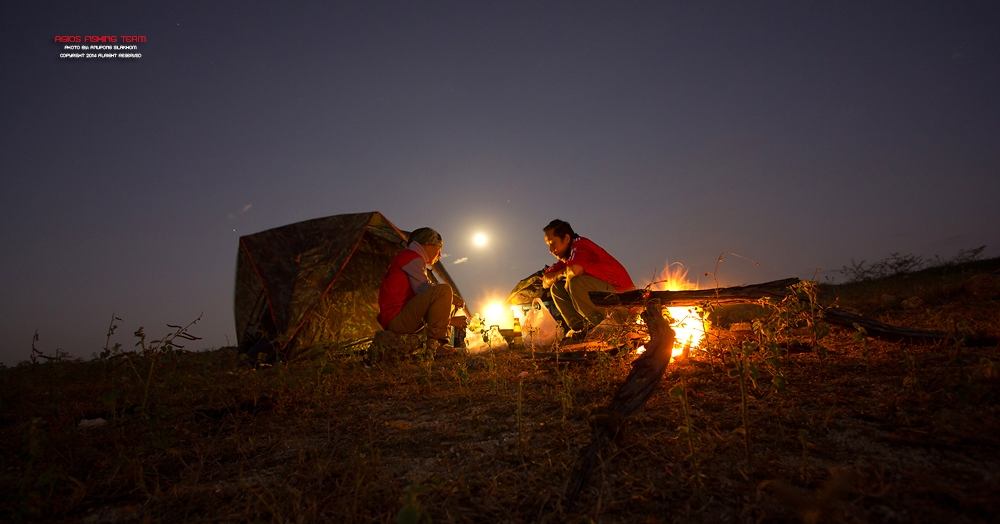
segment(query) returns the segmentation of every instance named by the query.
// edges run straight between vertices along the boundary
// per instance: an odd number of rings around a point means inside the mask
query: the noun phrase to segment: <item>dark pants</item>
[[[417,332],[426,325],[428,339],[441,339],[447,337],[453,296],[452,288],[447,284],[434,284],[409,300],[398,315],[389,322],[388,329],[399,334],[411,334]]]
[[[583,274],[570,279],[561,279],[556,281],[550,289],[553,301],[555,305],[570,329],[577,330],[584,329],[588,324],[592,326],[600,323],[605,317],[604,311],[593,303],[589,296],[589,292],[593,291],[616,292],[615,288],[606,282],[589,275]]]

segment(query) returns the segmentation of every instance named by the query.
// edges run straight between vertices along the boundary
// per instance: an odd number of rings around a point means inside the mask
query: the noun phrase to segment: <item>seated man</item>
[[[447,337],[452,305],[463,307],[462,299],[454,294],[450,285],[443,283],[435,284],[430,281],[426,268],[436,263],[440,257],[443,246],[442,235],[427,227],[414,230],[410,235],[408,247],[395,256],[389,266],[380,288],[378,321],[384,329],[399,334],[411,334],[419,331],[426,326],[429,351],[452,350]]]
[[[589,291],[621,292],[634,289],[634,284],[625,268],[613,257],[592,241],[576,234],[568,222],[557,219],[552,221],[544,228],[545,240],[550,252],[558,261],[544,270],[542,278],[543,287],[550,289],[553,302],[571,331],[567,335],[576,340],[581,339],[591,327],[600,323],[604,318],[604,313],[590,300]]]

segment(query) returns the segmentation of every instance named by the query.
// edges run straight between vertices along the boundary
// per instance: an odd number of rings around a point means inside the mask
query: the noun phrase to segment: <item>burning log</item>
[[[728,304],[753,302],[765,298],[772,298],[781,299],[787,295],[789,287],[801,281],[796,278],[790,278],[765,283],[734,287],[699,290],[664,291],[635,290],[618,293],[591,292],[590,297],[595,305],[606,307],[643,305],[652,300],[656,300],[663,306],[694,306],[709,302],[716,304]]]
[[[633,362],[631,371],[601,415],[592,419],[592,441],[581,452],[568,484],[565,497],[568,507],[572,507],[587,483],[602,450],[614,439],[624,422],[625,418],[637,410],[643,405],[659,384],[670,360],[675,334],[663,317],[661,310],[662,305],[654,301],[647,304],[643,317],[649,329],[650,339],[643,354]]]
[[[615,307],[642,305],[655,301],[664,306],[693,306],[706,303],[723,304],[752,303],[764,298],[781,299],[788,295],[790,287],[801,281],[797,277],[744,286],[698,290],[664,291],[636,290],[619,293],[593,292],[589,295],[596,306]],[[997,337],[982,334],[960,337],[950,333],[894,326],[834,307],[820,307],[825,322],[851,329],[863,328],[868,336],[893,342],[921,342],[925,343],[947,341],[961,338],[966,346],[978,347],[996,345],[998,341]]]

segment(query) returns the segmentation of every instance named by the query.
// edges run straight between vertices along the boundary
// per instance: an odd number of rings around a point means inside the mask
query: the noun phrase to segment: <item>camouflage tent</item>
[[[391,259],[404,247],[408,233],[399,229],[378,212],[329,216],[292,224],[240,237],[238,252],[234,308],[237,337],[240,349],[244,351],[263,340],[285,359],[344,346],[371,336],[380,328],[377,322],[379,286]],[[459,293],[441,263],[434,266],[433,278],[450,284]]]

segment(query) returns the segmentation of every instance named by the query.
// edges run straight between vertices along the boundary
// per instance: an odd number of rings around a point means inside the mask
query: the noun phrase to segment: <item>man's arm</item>
[[[555,264],[548,266],[543,270],[542,281],[543,289],[548,289],[560,278],[565,276],[566,263],[558,260]]]
[[[582,275],[586,273],[586,267],[594,263],[596,259],[595,255],[590,248],[590,244],[586,241],[574,242],[574,248],[569,259],[568,258],[566,263],[567,267],[566,273],[568,278],[572,278]]]

